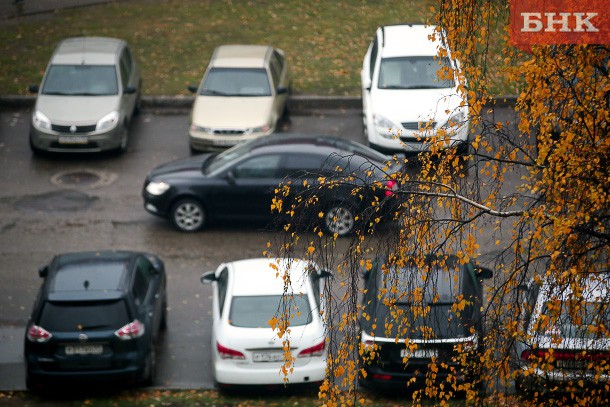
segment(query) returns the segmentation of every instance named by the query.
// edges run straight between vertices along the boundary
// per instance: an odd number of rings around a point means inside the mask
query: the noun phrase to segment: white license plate
[[[217,139],[213,139],[212,142],[213,145],[218,146],[233,146],[237,144],[238,140]]]
[[[588,365],[591,362],[580,360],[558,360],[554,363],[556,363],[557,368],[564,369],[575,369],[579,370],[586,369]]]
[[[278,362],[283,361],[283,353],[279,352],[256,352],[258,353],[253,353],[253,361],[256,362]]]
[[[84,144],[88,143],[88,138],[85,136],[59,136],[58,141],[59,143],[64,144]]]
[[[65,345],[65,351],[66,355],[99,355],[103,353],[103,345]]]
[[[407,357],[410,358],[429,358],[438,357],[438,349],[418,349],[412,350],[406,349],[402,349],[400,355],[403,358]]]

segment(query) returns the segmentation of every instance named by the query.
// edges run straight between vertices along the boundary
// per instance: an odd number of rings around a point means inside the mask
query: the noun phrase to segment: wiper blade
[[[212,95],[225,96],[229,96],[227,93],[215,90],[207,89],[203,89],[201,93],[201,95]]]

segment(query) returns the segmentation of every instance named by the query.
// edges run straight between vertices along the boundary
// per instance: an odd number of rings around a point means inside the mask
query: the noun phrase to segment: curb
[[[297,111],[319,109],[362,109],[362,102],[361,97],[341,96],[295,95],[290,97],[289,102],[289,109]],[[142,106],[145,108],[163,108],[181,110],[189,110],[193,104],[194,97],[190,96],[142,96]],[[33,108],[37,96],[8,95],[10,96],[0,96],[0,109],[23,108]],[[510,95],[495,98],[493,105],[500,107],[505,107],[514,106],[517,98],[518,97]]]

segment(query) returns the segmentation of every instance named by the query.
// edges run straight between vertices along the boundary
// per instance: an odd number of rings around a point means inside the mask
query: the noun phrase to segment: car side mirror
[[[332,278],[333,276],[332,272],[326,269],[322,269],[317,275],[318,280],[319,279],[328,278]]]
[[[235,170],[230,170],[225,174],[225,178],[231,185],[235,184],[236,177],[234,171]]]
[[[28,91],[31,93],[38,93],[39,89],[39,86],[37,85],[31,85],[28,87]]]
[[[276,92],[278,95],[287,93],[288,91],[289,90],[285,87],[278,87],[276,90]]]
[[[480,266],[476,266],[475,268],[477,275],[480,279],[489,279],[493,277],[493,271],[489,268]]]
[[[126,86],[123,92],[125,94],[135,94],[137,90],[135,87],[131,86]]]
[[[41,266],[38,271],[39,277],[44,278],[48,275],[48,265],[44,265],[46,266]]]
[[[198,89],[197,87],[193,85],[189,85],[188,87],[187,85],[187,88],[190,92],[195,94],[196,92],[197,94]]]
[[[211,272],[207,272],[201,275],[200,280],[202,284],[210,284],[216,281],[217,279],[214,271],[209,271]]]

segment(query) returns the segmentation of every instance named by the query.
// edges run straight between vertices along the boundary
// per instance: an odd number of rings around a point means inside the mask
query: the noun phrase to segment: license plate
[[[253,361],[256,362],[278,362],[283,361],[283,353],[279,352],[256,352],[258,353],[253,353]]]
[[[84,144],[88,143],[88,138],[85,136],[59,136],[58,141],[59,143],[64,144]]]
[[[218,146],[233,146],[237,144],[238,140],[217,139],[213,139],[212,142],[213,145]]]
[[[587,365],[591,362],[580,360],[557,360],[556,363],[557,368],[564,369],[575,369],[580,370],[585,369],[589,366]]]
[[[103,345],[65,345],[65,355],[99,355],[103,353]]]
[[[410,358],[430,358],[437,357],[438,355],[438,350],[436,349],[418,349],[412,350],[406,349],[402,349],[400,355],[403,358],[407,357]]]

